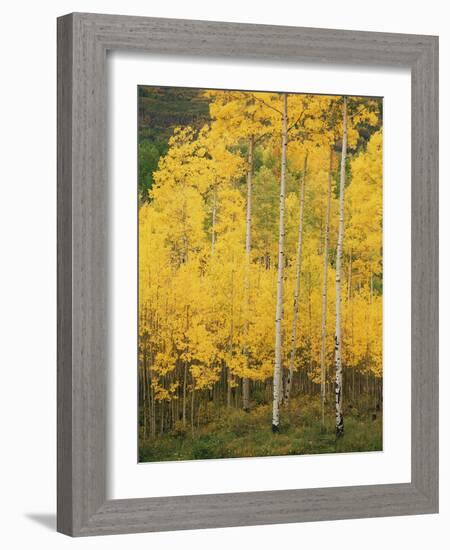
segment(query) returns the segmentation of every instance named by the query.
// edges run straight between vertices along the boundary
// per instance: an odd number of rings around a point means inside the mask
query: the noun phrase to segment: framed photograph
[[[252,525],[413,514],[437,513],[438,509],[438,37],[74,13],[58,19],[58,531],[74,536]]]

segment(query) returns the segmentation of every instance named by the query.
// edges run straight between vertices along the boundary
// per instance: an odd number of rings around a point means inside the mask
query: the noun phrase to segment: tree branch
[[[273,110],[279,114],[281,116],[283,115],[282,111],[279,110],[272,106],[268,104],[263,100],[252,94],[253,98],[267,107]]]
[[[299,116],[295,122],[290,126],[289,126],[287,130],[288,132],[295,126],[299,123],[305,113],[305,109],[304,109]]]

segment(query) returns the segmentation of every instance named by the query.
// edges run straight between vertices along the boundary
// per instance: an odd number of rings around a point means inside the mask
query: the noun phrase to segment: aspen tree
[[[217,203],[217,190],[215,185],[214,184],[212,191],[212,196],[213,194],[212,201],[213,199],[212,211],[211,234],[211,253],[214,254],[216,234],[216,225]]]
[[[285,210],[286,176],[287,142],[288,138],[287,117],[288,104],[286,92],[283,95],[282,129],[280,189],[279,202],[279,229],[278,252],[277,286],[276,299],[275,332],[275,357],[273,383],[272,432],[278,432],[280,419],[279,415],[280,399],[282,380],[282,328],[283,306],[283,288],[284,264],[285,260],[284,253],[285,227]]]
[[[332,171],[333,151],[330,146],[330,160],[328,174],[328,180],[324,234],[323,257],[323,270],[322,293],[322,305],[321,328],[321,349],[320,354],[321,376],[321,412],[322,424],[324,424],[325,416],[326,381],[326,336],[327,300],[328,258],[329,231],[330,219],[331,196],[332,178]]]
[[[293,314],[291,337],[291,346],[289,364],[289,368],[286,383],[284,401],[288,407],[290,396],[293,376],[297,336],[297,328],[299,305],[300,284],[302,257],[303,233],[304,204],[305,188],[307,175],[308,157],[308,153],[305,154],[303,172],[301,181],[299,203],[300,201],[297,245],[296,258],[295,285],[294,295]]]
[[[335,375],[336,379],[335,384],[336,422],[336,437],[342,437],[344,434],[343,397],[342,354],[341,345],[342,345],[341,332],[341,279],[343,248],[344,232],[344,210],[345,204],[344,199],[345,195],[346,166],[347,144],[347,98],[346,95],[343,99],[342,111],[343,113],[343,132],[340,174],[339,213],[339,225],[336,258],[336,309],[335,332]]]
[[[252,134],[249,139],[248,150],[247,184],[246,224],[246,236],[245,241],[246,263],[245,286],[246,314],[246,327],[247,337],[248,339],[249,317],[250,270],[251,236],[252,202],[253,159],[254,137]],[[243,395],[243,409],[248,412],[249,409],[249,390],[250,382],[247,375],[243,379],[242,391]],[[247,345],[245,349],[246,363],[246,367],[249,368],[249,351]]]

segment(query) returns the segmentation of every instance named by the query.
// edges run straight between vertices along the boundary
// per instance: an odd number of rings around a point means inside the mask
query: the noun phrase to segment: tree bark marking
[[[285,215],[286,160],[287,146],[287,94],[283,93],[282,131],[281,171],[280,182],[279,217],[278,269],[277,276],[277,294],[275,324],[275,360],[274,365],[273,388],[272,432],[278,432],[280,419],[279,414],[282,367],[282,329],[283,307],[283,285],[284,265]]]

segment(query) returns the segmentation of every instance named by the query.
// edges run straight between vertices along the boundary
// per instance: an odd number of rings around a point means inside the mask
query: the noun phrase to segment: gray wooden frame
[[[438,37],[362,32],[75,13],[58,18],[58,481],[57,530],[75,536],[267,524],[381,516],[434,513],[438,511]],[[106,51],[124,49],[161,54],[257,59],[294,62],[298,61],[407,67],[412,71],[412,449],[412,482],[399,484],[118,500],[106,500],[106,396],[108,304],[107,300],[108,194],[105,136],[106,120]]]

